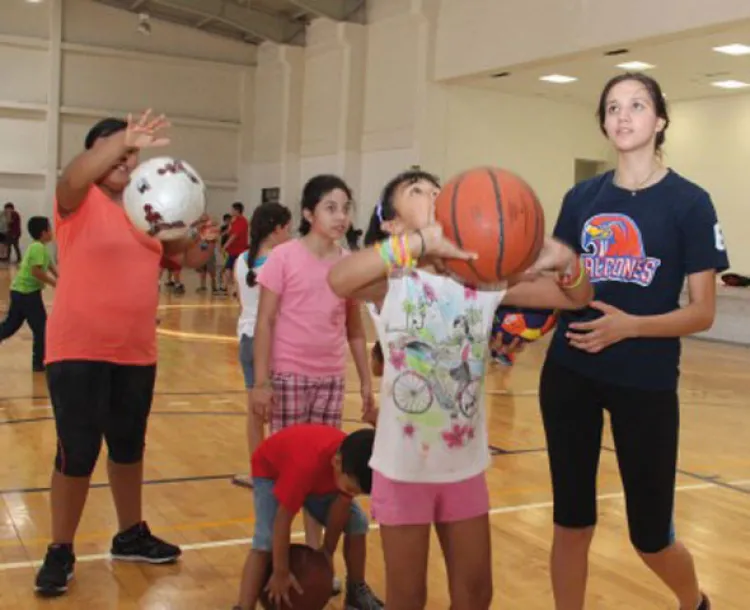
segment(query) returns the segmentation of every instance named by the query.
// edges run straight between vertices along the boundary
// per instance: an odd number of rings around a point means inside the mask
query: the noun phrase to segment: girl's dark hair
[[[434,175],[424,171],[418,170],[410,170],[400,174],[387,183],[382,192],[379,200],[373,212],[364,240],[365,246],[369,246],[388,237],[388,235],[381,227],[382,223],[387,220],[391,220],[395,218],[394,197],[395,193],[399,186],[406,185],[411,185],[422,180],[427,181],[439,188],[440,186],[439,179]]]
[[[653,78],[642,73],[634,72],[625,72],[609,80],[604,87],[601,94],[597,111],[597,115],[602,133],[606,136],[605,123],[607,108],[607,99],[610,92],[613,87],[620,83],[628,81],[637,81],[645,87],[653,104],[657,117],[663,119],[665,122],[664,128],[656,134],[655,146],[657,151],[661,149],[665,142],[665,133],[670,123],[667,106],[666,99],[658,82]]]
[[[301,211],[308,210],[313,213],[317,206],[327,194],[335,190],[339,189],[345,192],[350,201],[353,199],[352,191],[343,179],[337,176],[325,174],[313,177],[306,183],[303,189],[301,203]],[[299,231],[301,235],[305,235],[309,233],[311,226],[309,222],[305,219],[303,214],[300,224]]]
[[[255,286],[256,282],[256,275],[254,269],[254,264],[256,259],[261,245],[264,240],[275,231],[277,227],[285,227],[291,220],[291,212],[287,207],[275,202],[269,202],[259,205],[253,212],[250,223],[250,245],[248,253],[248,271],[246,277],[246,282],[249,287]]]
[[[91,149],[97,140],[101,138],[105,138],[127,129],[127,122],[118,118],[110,117],[101,120],[92,127],[87,134],[84,141],[84,146],[86,150]]]

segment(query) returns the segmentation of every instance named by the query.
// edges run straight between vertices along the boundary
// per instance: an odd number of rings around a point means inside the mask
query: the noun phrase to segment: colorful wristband
[[[580,258],[576,257],[574,265],[574,270],[569,274],[562,275],[559,284],[562,288],[567,290],[574,289],[581,285],[586,274],[585,266],[581,264]]]

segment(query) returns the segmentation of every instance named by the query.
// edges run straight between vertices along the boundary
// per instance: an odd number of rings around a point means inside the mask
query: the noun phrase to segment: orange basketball
[[[524,271],[535,262],[543,245],[545,228],[543,210],[532,188],[518,176],[499,168],[475,168],[467,171],[455,177],[444,186],[436,201],[436,218],[442,227],[445,235],[464,251],[477,253],[479,259],[471,261],[447,260],[446,265],[451,272],[470,285],[493,284]]]

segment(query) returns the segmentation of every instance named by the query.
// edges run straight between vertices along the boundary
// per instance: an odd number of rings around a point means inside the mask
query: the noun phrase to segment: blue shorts
[[[242,335],[240,340],[239,351],[239,358],[243,371],[245,383],[245,387],[250,390],[254,385],[254,365],[253,338],[246,335]]]
[[[255,529],[252,544],[254,550],[271,552],[273,544],[273,529],[278,503],[273,491],[275,481],[267,478],[253,477],[253,491],[255,514]],[[329,510],[339,494],[332,493],[324,495],[312,495],[307,497],[303,506],[312,517],[322,525],[326,525]],[[346,535],[365,535],[369,530],[369,524],[367,516],[357,503],[353,500],[350,510],[350,515],[344,530]]]

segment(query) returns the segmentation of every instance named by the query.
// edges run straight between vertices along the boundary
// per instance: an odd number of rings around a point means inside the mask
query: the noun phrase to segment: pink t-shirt
[[[271,370],[276,373],[291,373],[316,377],[325,376],[344,375],[346,348],[346,300],[336,296],[330,288],[327,279],[328,273],[338,259],[319,260],[300,240],[292,240],[273,249],[258,274],[258,284],[280,296],[272,343]],[[341,257],[349,254],[342,249]]]

